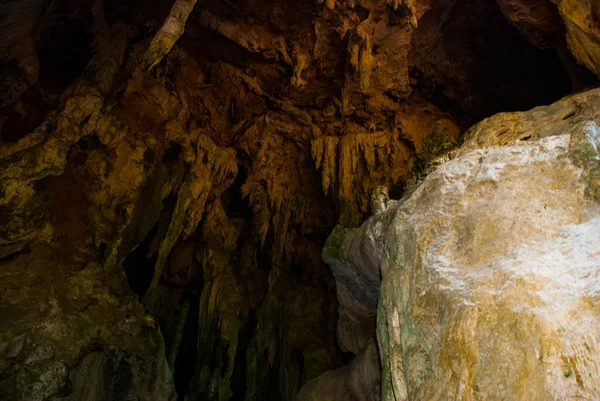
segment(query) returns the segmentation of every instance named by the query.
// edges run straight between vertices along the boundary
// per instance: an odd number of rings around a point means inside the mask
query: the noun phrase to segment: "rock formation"
[[[381,378],[377,366],[390,360],[376,336],[381,277],[380,264],[397,199],[414,191],[437,162],[461,141],[461,134],[475,122],[499,112],[512,112],[550,103],[598,81],[598,9],[591,1],[467,0],[274,0],[126,0],[7,0],[0,4],[0,358],[0,398],[19,400],[285,400],[314,396],[318,388],[362,400],[378,399],[380,382],[389,395],[389,370]],[[511,139],[540,138],[570,125],[570,111],[554,105],[525,115],[505,113],[479,124],[481,133],[469,130],[463,150],[509,143]],[[354,257],[341,261],[336,246],[352,237]],[[562,103],[584,108],[592,99],[574,97]],[[583,174],[595,181],[593,168]],[[498,137],[496,126],[510,134]]]
[[[340,316],[338,334],[341,344],[369,336],[361,329],[376,316],[377,334],[382,366],[382,400],[542,400],[595,399],[600,396],[598,335],[599,241],[600,220],[598,171],[600,156],[599,116],[600,90],[596,89],[566,98],[554,104],[526,112],[498,114],[477,124],[465,134],[465,143],[453,154],[453,158],[430,173],[418,188],[400,201],[392,201],[387,210],[368,219],[359,229],[335,229],[324,250],[324,259],[330,264],[337,282]],[[360,383],[360,379],[347,381],[348,373],[339,379],[349,393],[349,383]],[[367,341],[363,340],[351,350],[366,348]],[[314,389],[308,399],[345,399],[314,397]],[[339,330],[352,320],[351,330]],[[311,391],[311,381],[303,391]]]

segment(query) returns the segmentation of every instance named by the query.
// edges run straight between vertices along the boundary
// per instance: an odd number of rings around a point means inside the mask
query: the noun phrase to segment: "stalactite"
[[[222,401],[228,400],[232,394],[230,380],[234,369],[239,333],[247,309],[251,306],[244,302],[246,291],[246,283],[242,281],[241,267],[236,265],[234,258],[243,229],[236,220],[228,218],[218,198],[209,204],[205,223],[202,227],[201,240],[204,246],[198,248],[197,256],[202,266],[204,282],[199,303],[199,315],[196,369],[186,400],[211,399]]]
[[[273,287],[281,273],[289,269],[292,264],[296,262],[319,264],[317,251],[307,252],[308,243],[304,238],[310,227],[325,214],[324,205],[310,200],[322,198],[322,194],[314,185],[313,180],[317,177],[312,166],[312,161],[307,157],[308,145],[289,140],[289,133],[296,132],[300,135],[311,137],[313,132],[311,126],[304,127],[287,123],[266,115],[246,131],[242,142],[247,152],[253,156],[254,162],[248,178],[242,187],[243,196],[248,197],[250,205],[253,210],[253,224],[258,247],[263,248],[268,238],[272,240],[271,256],[272,267],[269,278],[269,285]]]
[[[96,0],[92,7],[93,23],[92,28],[93,34],[92,49],[94,55],[86,67],[85,77],[95,82],[101,93],[106,94],[112,87],[114,78],[122,64],[126,53],[128,36],[127,27],[121,20],[111,27],[106,22],[102,0]]]
[[[341,208],[341,221],[345,224],[355,224],[359,222],[361,214],[367,212],[370,193],[378,185],[394,185],[409,172],[411,155],[410,151],[405,144],[389,133],[380,132],[371,134],[348,135],[341,137],[320,137],[312,141],[312,153],[317,168],[322,170],[322,186],[324,191],[335,196]]]
[[[187,320],[190,307],[190,298],[186,297],[183,302],[177,323],[177,326],[175,330],[174,339],[172,343],[171,348],[169,351],[168,362],[171,371],[175,376],[175,364],[177,356],[181,343],[183,337],[185,325]]]
[[[154,37],[144,57],[140,68],[144,71],[149,70],[156,66],[171,49],[184,32],[186,22],[195,5],[198,0],[175,0],[169,15],[159,30]]]
[[[196,147],[196,158],[178,192],[175,209],[165,237],[159,248],[157,260],[152,281],[144,298],[145,303],[152,308],[156,299],[155,291],[164,269],[169,253],[180,236],[185,239],[194,231],[200,222],[205,211],[205,208],[208,198],[217,196],[229,186],[233,181],[237,172],[237,164],[234,150],[227,148],[218,148],[208,136],[202,134],[198,136]]]

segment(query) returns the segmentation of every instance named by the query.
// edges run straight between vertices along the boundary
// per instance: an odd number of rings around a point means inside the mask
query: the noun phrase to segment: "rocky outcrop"
[[[380,373],[380,362],[378,354],[378,350],[374,340],[372,340],[365,346],[349,366],[326,372],[322,375],[310,381],[303,386],[295,400],[300,401],[342,400],[373,401],[379,400],[381,378]]]
[[[343,305],[359,305],[373,315],[373,300],[363,296],[366,288],[373,296],[380,292],[377,314],[377,336],[382,365],[382,399],[387,401],[455,399],[460,400],[540,400],[597,399],[600,395],[598,377],[598,312],[600,215],[598,205],[600,90],[593,90],[568,97],[552,105],[518,113],[501,113],[483,121],[466,132],[464,144],[436,169],[415,190],[400,201],[391,201],[386,211],[367,220],[358,230],[334,230],[324,254],[341,288],[354,297],[340,296],[340,315],[348,314]],[[377,274],[381,274],[380,290],[376,284]],[[351,276],[364,278],[347,280]]]
[[[57,245],[29,246],[13,263],[3,263],[0,275],[2,286],[0,293],[2,321],[2,330],[0,334],[0,398],[10,400],[82,400],[89,401],[131,399],[157,399],[173,401],[177,399],[162,337],[157,323],[120,282],[119,278],[94,261],[82,259],[75,262],[63,257]]]

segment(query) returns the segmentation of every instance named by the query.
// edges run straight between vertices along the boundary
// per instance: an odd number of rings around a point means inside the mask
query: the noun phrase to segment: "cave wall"
[[[368,198],[376,187],[386,186],[397,198],[426,162],[455,146],[463,130],[476,120],[502,110],[514,110],[554,101],[578,86],[597,82],[577,68],[567,48],[580,60],[584,57],[574,43],[598,37],[574,34],[565,19],[570,9],[561,2],[549,24],[558,30],[553,46],[541,45],[524,32],[549,31],[517,21],[506,2],[446,0],[434,3],[426,1],[204,1],[91,1],[77,7],[69,0],[32,0],[0,4],[1,113],[0,119],[0,264],[3,275],[3,302],[32,313],[18,315],[9,307],[1,309],[0,395],[26,400],[35,377],[47,377],[38,399],[54,395],[75,398],[86,380],[98,378],[98,371],[120,371],[124,359],[135,378],[141,367],[165,383],[159,386],[143,375],[128,392],[144,397],[173,397],[173,381],[180,399],[294,399],[303,384],[329,370],[341,367],[367,343],[368,334],[356,345],[337,345],[336,329],[339,313],[334,276],[321,259],[322,246],[336,223],[356,228],[373,210]],[[33,333],[61,318],[69,321],[46,337],[23,335],[25,328]],[[354,364],[373,364],[372,347]],[[32,358],[40,347],[48,350],[44,357]],[[374,333],[373,320],[361,329]]]

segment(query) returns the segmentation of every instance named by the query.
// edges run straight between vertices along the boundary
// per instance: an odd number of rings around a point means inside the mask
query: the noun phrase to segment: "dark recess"
[[[246,352],[248,348],[248,345],[255,333],[256,320],[256,316],[253,310],[250,310],[239,333],[238,347],[237,347],[233,372],[230,380],[230,384],[233,392],[233,395],[230,401],[243,401],[246,394]]]
[[[238,173],[233,183],[226,192],[224,192],[221,199],[224,210],[229,218],[241,218],[248,219],[252,217],[252,210],[250,207],[249,202],[247,197],[243,197],[241,190],[242,186],[246,180],[248,175],[248,170],[242,165],[238,165]]]
[[[158,231],[159,223],[157,222],[144,239],[126,258],[123,265],[129,286],[139,297],[143,296],[147,290],[152,280],[157,256],[156,254],[149,257],[148,254],[151,244]]]
[[[190,301],[190,308],[188,312],[182,338],[175,363],[174,372],[174,380],[175,388],[177,392],[179,401],[183,401],[188,390],[196,369],[198,328],[199,320],[199,295],[193,295]]]
[[[91,42],[90,25],[82,21],[64,19],[58,21],[54,21],[52,26],[47,29],[42,36],[39,53],[39,62],[40,68],[39,83],[46,92],[57,95],[61,93],[82,74],[91,56]]]

